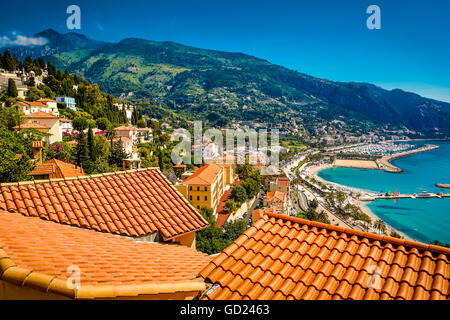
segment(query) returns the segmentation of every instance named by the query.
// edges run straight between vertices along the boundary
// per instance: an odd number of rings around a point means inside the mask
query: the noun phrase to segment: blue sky
[[[450,102],[450,24],[448,17],[450,10],[450,0],[423,1],[405,0],[348,0],[344,1],[328,0],[278,0],[274,1],[258,0],[202,0],[92,1],[51,1],[43,0],[26,3],[10,1],[1,5],[3,10],[17,14],[3,15],[0,24],[0,36],[13,37],[12,33],[30,36],[47,28],[52,28],[60,32],[66,32],[67,6],[77,4],[81,9],[81,33],[95,39],[115,42],[130,37],[164,41],[168,40],[203,48],[246,53],[318,77],[339,81],[362,81],[377,84],[388,89],[399,88],[433,98]],[[370,30],[366,27],[367,7],[374,4],[381,8],[381,30]]]

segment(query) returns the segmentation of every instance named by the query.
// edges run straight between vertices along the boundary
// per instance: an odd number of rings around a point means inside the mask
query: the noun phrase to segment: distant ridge
[[[291,121],[294,116],[304,123],[325,122],[336,120],[345,120],[352,126],[365,131],[384,125],[411,130],[442,138],[450,135],[450,103],[430,99],[398,89],[387,90],[369,83],[349,82],[336,82],[315,77],[272,64],[266,60],[244,54],[197,48],[169,41],[162,42],[133,38],[127,38],[117,43],[108,43],[90,39],[78,33],[61,34],[51,29],[35,34],[50,40],[45,46],[30,48],[15,48],[11,51],[19,58],[43,56],[59,68],[82,76],[91,82],[98,83],[102,90],[117,96],[127,97],[140,102],[151,102],[185,115],[202,119],[209,119],[219,125],[226,123],[229,119],[246,120],[257,119],[272,123]]]

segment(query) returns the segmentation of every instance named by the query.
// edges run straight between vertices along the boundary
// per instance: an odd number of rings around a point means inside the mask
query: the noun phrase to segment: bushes
[[[248,198],[247,195],[245,188],[239,185],[235,187],[234,187],[232,191],[230,196],[232,200],[236,202],[241,204],[245,202],[247,199]]]
[[[218,253],[224,250],[228,246],[224,238],[224,233],[220,228],[214,227],[209,227],[198,232],[197,231],[196,245],[196,249],[209,255]]]

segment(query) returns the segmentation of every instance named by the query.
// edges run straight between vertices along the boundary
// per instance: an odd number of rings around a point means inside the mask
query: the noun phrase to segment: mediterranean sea
[[[379,170],[373,170],[346,168],[333,168],[320,171],[318,175],[325,180],[344,185],[382,193],[399,191],[404,194],[418,194],[424,191],[450,193],[450,189],[440,189],[435,187],[435,183],[450,183],[450,141],[409,141],[405,143],[421,146],[427,144],[439,145],[440,149],[399,158],[390,162],[405,171],[401,173],[390,173]],[[450,243],[450,198],[431,198],[427,199],[378,200],[367,204],[372,212],[388,224],[418,241],[430,243],[436,240],[442,243]]]

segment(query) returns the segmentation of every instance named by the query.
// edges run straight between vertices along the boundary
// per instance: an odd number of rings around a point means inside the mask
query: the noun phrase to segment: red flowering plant
[[[52,144],[47,146],[45,150],[45,155],[46,159],[57,159],[67,161],[71,160],[72,156],[72,147],[68,144],[65,142],[56,142]]]

